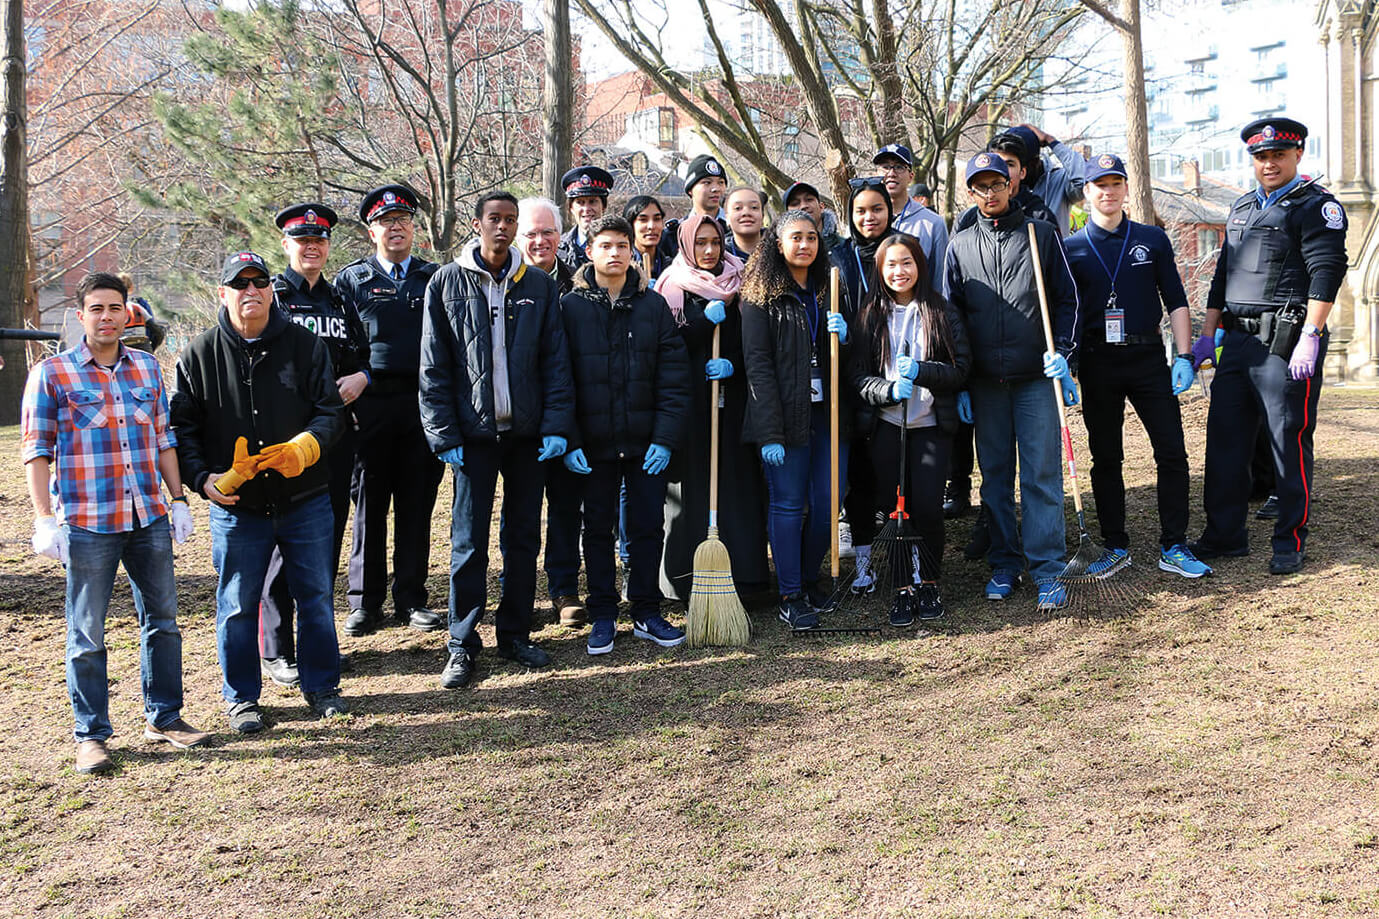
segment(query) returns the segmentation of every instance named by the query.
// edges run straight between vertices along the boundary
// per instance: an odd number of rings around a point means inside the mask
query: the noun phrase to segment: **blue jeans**
[[[339,653],[333,615],[332,581],[334,515],[329,494],[322,493],[271,515],[211,505],[210,518],[214,566],[218,574],[217,597],[217,646],[223,677],[222,693],[230,705],[258,700],[261,688],[258,637],[259,603],[274,547],[281,549],[284,576],[297,607],[297,662],[304,695],[339,690]]]
[[[164,727],[181,717],[182,696],[181,638],[176,622],[177,600],[169,526],[166,515],[128,532],[104,534],[69,525],[70,560],[66,574],[66,679],[74,715],[76,741],[105,740],[113,735],[108,709],[108,684],[104,624],[118,566],[122,561],[129,579],[140,628],[140,669],[146,721],[155,727]]]
[[[782,466],[764,465],[768,495],[767,533],[777,574],[779,592],[783,596],[801,593],[805,578],[814,583],[831,541],[831,485],[830,480],[829,415],[820,404],[812,408],[810,440],[806,445],[785,448],[785,460]],[[840,489],[847,479],[848,443],[846,439],[840,444]]]
[[[977,378],[969,383],[975,427],[977,455],[982,474],[981,497],[988,514],[992,544],[986,557],[993,571],[1022,572],[1026,564],[1036,583],[1056,578],[1065,568],[1065,521],[1060,448],[1060,426],[1052,382],[1042,378],[1031,382],[1008,384]],[[1017,526],[1014,497],[1017,451],[1021,494],[1021,523]]]

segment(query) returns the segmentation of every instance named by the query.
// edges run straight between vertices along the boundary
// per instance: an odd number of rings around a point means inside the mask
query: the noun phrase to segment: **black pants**
[[[355,506],[351,551],[348,563],[348,598],[350,609],[381,610],[388,593],[388,517],[391,506],[394,525],[392,596],[394,611],[400,616],[411,608],[428,606],[426,583],[430,559],[432,514],[445,465],[432,453],[422,431],[415,388],[408,391],[371,395],[367,389],[356,412],[364,425],[350,488]]]
[[[975,466],[975,429],[973,425],[959,422],[953,435],[948,476],[948,480],[954,492],[970,499],[972,474]]]
[[[281,551],[275,547],[269,562],[260,603],[260,634],[261,656],[266,659],[284,658],[296,660],[294,633],[295,606],[284,571]],[[349,512],[350,486],[356,456],[357,434],[353,427],[353,415],[347,407],[345,414],[347,429],[340,439],[328,449],[321,461],[327,463],[329,471],[329,494],[334,518],[332,563],[330,573],[333,594],[334,579],[338,571],[345,527]]]
[[[590,462],[592,473],[583,477],[584,529],[583,538],[584,560],[588,589],[587,611],[591,620],[616,618],[619,595],[617,590],[615,560],[621,487],[625,484],[627,493],[625,520],[630,561],[629,598],[635,620],[658,614],[662,598],[659,582],[664,533],[665,474],[652,476],[642,470],[643,453],[637,452],[625,458]]]
[[[943,499],[953,437],[936,426],[909,429],[906,433],[906,459],[905,502],[911,530],[921,537],[924,549],[920,552],[920,572],[924,581],[936,581],[940,578],[944,541]],[[880,420],[870,441],[871,471],[874,475],[877,512],[887,516],[896,509],[896,488],[900,480],[900,427]],[[909,571],[899,567],[900,563],[893,561],[895,571]],[[903,577],[897,586],[904,586]]]
[[[868,454],[868,439],[860,436],[852,440],[849,447],[846,489],[843,501],[854,546],[869,546],[879,530],[875,511],[878,499],[876,484],[871,475],[872,469]]]
[[[560,459],[550,460],[546,476],[547,519],[544,564],[551,599],[577,596],[580,565],[580,539],[583,522],[583,507],[584,477],[568,470]]]
[[[1172,394],[1171,374],[1161,346],[1150,344],[1111,345],[1087,341],[1081,358],[1079,376],[1082,387],[1083,411],[1092,459],[1090,476],[1103,541],[1108,548],[1129,549],[1129,538],[1126,528],[1125,490],[1123,476],[1123,429],[1126,400],[1133,406],[1150,440],[1157,472],[1157,498],[1161,547],[1167,549],[1185,542],[1189,516],[1189,471],[1178,397]]]
[[[1250,487],[1249,469],[1257,427],[1262,419],[1269,432],[1279,510],[1272,539],[1273,552],[1304,552],[1308,531],[1313,465],[1313,436],[1322,381],[1321,374],[1330,334],[1323,333],[1313,378],[1291,380],[1285,358],[1271,354],[1259,338],[1235,329],[1226,333],[1220,362],[1214,380],[1208,418],[1204,502],[1206,521],[1202,542],[1223,552],[1249,548],[1246,524]]]

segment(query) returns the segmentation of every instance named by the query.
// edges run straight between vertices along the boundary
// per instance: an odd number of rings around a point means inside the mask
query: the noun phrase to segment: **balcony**
[[[1194,107],[1184,119],[1184,124],[1191,127],[1199,127],[1219,120],[1219,106],[1215,105]]]
[[[1250,81],[1256,83],[1264,83],[1287,78],[1287,66],[1284,61],[1269,63],[1261,63]]]

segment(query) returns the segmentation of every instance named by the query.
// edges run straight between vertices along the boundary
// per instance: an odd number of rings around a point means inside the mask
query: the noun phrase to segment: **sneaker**
[[[462,688],[470,684],[474,678],[475,664],[474,655],[464,651],[451,654],[440,676],[440,685],[447,689],[457,689]]]
[[[871,546],[857,547],[855,551],[856,564],[854,577],[848,588],[854,595],[871,594],[876,588],[876,580],[870,565],[871,553]]]
[[[827,592],[820,587],[817,582],[806,586],[805,595],[810,606],[818,612],[830,612],[836,609],[838,605],[838,600],[836,594]]]
[[[555,597],[551,603],[558,614],[560,625],[572,628],[584,625],[587,621],[585,607],[579,601],[577,596],[570,595]]]
[[[850,558],[855,556],[855,548],[853,544],[850,523],[845,519],[841,519],[839,523],[839,558]]]
[[[289,688],[298,688],[300,684],[299,673],[295,662],[285,657],[267,659],[261,659],[261,671],[263,675],[277,685]]]
[[[262,712],[256,702],[241,702],[230,706],[227,713],[230,726],[235,731],[242,734],[252,734],[265,731],[266,725]]]
[[[779,605],[779,618],[788,625],[794,631],[804,631],[816,628],[819,624],[819,617],[817,611],[799,594],[793,594],[781,598]]]
[[[1179,544],[1168,549],[1162,550],[1159,565],[1160,570],[1178,574],[1186,578],[1193,579],[1199,578],[1213,573],[1213,569],[1196,558],[1186,546]]]
[[[634,620],[633,637],[649,640],[664,648],[677,647],[685,641],[685,633],[680,629],[673,626],[660,615],[651,615],[640,621]]]
[[[1236,549],[1223,549],[1214,545],[1198,540],[1185,546],[1191,554],[1199,560],[1206,559],[1244,557],[1250,554],[1248,546]]]
[[[588,640],[587,651],[589,655],[600,655],[610,653],[613,649],[617,623],[611,619],[597,619],[593,623]]]
[[[170,743],[175,749],[188,749],[204,745],[209,741],[210,737],[209,733],[199,731],[180,718],[162,727],[145,726],[143,735],[146,739]]]
[[[1020,584],[1021,576],[1017,573],[1006,571],[996,571],[985,586],[985,598],[994,601],[1002,601],[1008,598]]]
[[[965,515],[971,510],[970,493],[970,486],[960,486],[950,482],[946,489],[943,510],[945,518],[954,519]]]
[[[943,618],[946,614],[938,584],[933,582],[925,582],[918,587],[916,610],[919,621],[931,621]]]
[[[1066,586],[1056,580],[1044,582],[1038,585],[1038,595],[1036,607],[1039,611],[1055,611],[1068,606],[1068,594]]]
[[[371,633],[379,628],[385,622],[383,612],[379,609],[359,608],[351,611],[343,625],[343,631],[347,636],[360,637]]]
[[[991,536],[984,504],[979,508],[977,516],[972,529],[970,539],[963,551],[965,559],[976,561],[985,557],[991,546]]]
[[[86,775],[99,774],[107,772],[114,768],[114,764],[109,756],[105,741],[94,739],[77,742],[76,749],[74,768],[77,773]]]
[[[1274,575],[1292,574],[1301,570],[1305,562],[1305,552],[1295,552],[1283,551],[1274,553],[1269,564],[1269,574]]]
[[[908,628],[914,624],[916,607],[916,595],[911,588],[896,591],[889,614],[889,622],[892,627],[899,628]]]
[[[515,637],[497,643],[497,651],[500,656],[518,663],[525,667],[535,669],[548,666],[551,661],[550,655],[527,638]]]
[[[348,704],[341,696],[338,690],[325,690],[318,693],[303,693],[304,697],[312,711],[322,718],[333,718],[347,716],[350,710]]]
[[[1279,515],[1278,499],[1276,495],[1270,495],[1255,513],[1255,518],[1260,520],[1277,519]]]
[[[1127,549],[1119,548],[1106,548],[1102,556],[1090,565],[1087,570],[1087,575],[1094,578],[1103,578],[1108,577],[1131,565],[1131,556]]]

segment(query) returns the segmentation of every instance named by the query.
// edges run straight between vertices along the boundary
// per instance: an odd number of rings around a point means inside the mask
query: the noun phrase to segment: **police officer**
[[[593,165],[577,167],[562,175],[562,183],[571,212],[573,227],[562,236],[557,255],[572,272],[589,260],[585,250],[587,241],[586,232],[590,224],[605,213],[608,199],[614,183],[612,175],[604,169]]]
[[[351,263],[337,274],[335,286],[343,300],[355,309],[369,334],[371,382],[356,405],[355,414],[361,425],[351,491],[355,506],[351,552],[348,567],[350,613],[343,626],[347,636],[365,635],[383,624],[382,606],[388,592],[387,521],[391,502],[394,526],[392,599],[395,619],[423,632],[442,629],[442,619],[427,607],[426,579],[429,563],[432,513],[444,467],[427,445],[420,422],[418,395],[421,332],[426,286],[439,266],[412,254],[417,197],[402,185],[386,185],[370,191],[363,199],[358,213],[376,250],[372,256]]]
[[[1297,572],[1304,565],[1313,472],[1312,442],[1328,335],[1325,324],[1346,270],[1347,215],[1331,193],[1298,173],[1308,128],[1293,119],[1272,116],[1247,125],[1240,134],[1252,158],[1258,188],[1236,200],[1227,219],[1226,236],[1211,285],[1203,334],[1193,349],[1197,364],[1211,355],[1218,326],[1224,333],[1208,417],[1204,501],[1207,525],[1194,550],[1199,558],[1248,555],[1246,516],[1250,489],[1249,464],[1261,415],[1268,431],[1275,470],[1279,512],[1272,538],[1271,575]]]
[[[325,458],[329,471],[329,487],[334,519],[332,580],[337,568],[349,506],[350,483],[354,464],[358,426],[353,406],[369,383],[369,340],[353,306],[343,301],[323,274],[329,254],[331,229],[339,221],[335,211],[322,203],[295,204],[279,212],[274,221],[283,233],[282,244],[289,266],[273,279],[274,300],[289,320],[314,332],[327,345],[333,373],[346,411],[345,435],[331,445]],[[263,673],[279,685],[297,685],[293,631],[293,601],[283,569],[282,553],[275,550],[269,564],[260,607],[261,651]]]

